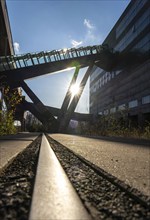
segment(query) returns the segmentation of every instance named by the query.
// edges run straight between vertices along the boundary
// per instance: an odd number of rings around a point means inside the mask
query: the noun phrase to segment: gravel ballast
[[[0,219],[3,220],[7,219],[14,220],[27,220],[29,214],[32,195],[34,180],[35,176],[38,157],[40,144],[41,142],[41,136],[39,136],[36,140],[31,143],[27,148],[17,155],[17,157],[1,172],[0,177],[0,193],[1,197],[0,202]]]
[[[127,192],[118,187],[99,174],[93,169],[82,161],[79,157],[69,150],[64,146],[58,142],[49,137],[48,138],[51,146],[68,176],[73,185],[80,197],[85,206],[91,215],[95,220],[102,219],[132,219],[130,220],[137,219],[146,220],[150,219],[150,211],[148,205],[140,202],[140,198],[138,199],[133,197]],[[130,188],[129,191],[133,191]]]

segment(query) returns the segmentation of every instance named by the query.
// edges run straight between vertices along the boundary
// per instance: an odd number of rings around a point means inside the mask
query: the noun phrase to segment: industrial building
[[[144,61],[136,65],[132,65],[128,66],[128,61],[124,60],[124,68],[115,69],[111,72],[107,72],[100,68],[95,66],[94,70],[90,77],[90,113],[96,115],[94,116],[101,115],[117,114],[120,110],[124,110],[126,109],[128,117],[134,122],[142,126],[145,121],[150,121],[150,0],[136,0],[130,2],[127,7],[106,38],[103,43],[106,44],[115,51],[124,52],[132,52],[141,53],[144,57]]]

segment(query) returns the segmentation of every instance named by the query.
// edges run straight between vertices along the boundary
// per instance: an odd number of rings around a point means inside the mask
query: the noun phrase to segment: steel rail
[[[125,219],[125,215],[129,217],[129,219],[134,219],[132,217],[136,215],[140,217],[137,219],[149,219],[150,198],[142,193],[136,189],[128,185],[114,176],[87,160],[83,157],[56,140],[51,137],[51,135],[47,135],[48,140],[62,165],[73,184],[74,188],[76,188],[81,199],[83,200],[93,219],[99,219],[104,218],[104,214],[105,215],[111,219],[111,215],[115,219],[119,218],[120,219]],[[116,217],[112,211],[112,207],[115,209]],[[131,205],[133,208],[133,210],[130,210]],[[81,173],[82,178],[79,177]],[[97,210],[97,215],[95,211],[95,210]]]
[[[38,163],[36,176],[32,200],[30,213],[29,220],[43,220],[50,219],[61,220],[68,219],[66,220],[83,219],[87,220],[92,219],[81,202],[78,196],[66,175],[49,144],[47,138],[43,135]]]

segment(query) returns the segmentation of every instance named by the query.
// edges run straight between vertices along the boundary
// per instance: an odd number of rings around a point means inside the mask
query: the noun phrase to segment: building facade
[[[150,121],[150,0],[132,0],[131,1],[113,28],[103,43],[108,45],[115,51],[124,52],[133,51],[137,51],[143,54],[145,58],[143,62],[129,67],[108,72],[95,66],[95,68],[91,75],[90,80],[90,113],[95,115],[106,115],[119,112],[121,110],[127,109],[128,115],[131,119],[141,125],[146,121]]]

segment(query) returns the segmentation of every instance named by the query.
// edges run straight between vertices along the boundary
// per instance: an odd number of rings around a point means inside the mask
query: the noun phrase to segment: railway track
[[[139,192],[124,184],[109,174],[87,161],[47,135],[48,136],[39,137],[22,152],[17,157],[0,175],[0,192],[1,196],[0,203],[0,219],[23,220],[56,220],[54,219],[63,220],[67,219],[74,220],[91,219],[95,220],[104,219],[141,219],[145,220],[150,219],[149,198],[143,195]]]
[[[51,146],[60,162],[67,174],[74,187],[79,195],[83,203],[91,215],[93,219],[97,220],[98,219],[150,219],[150,198],[141,194],[138,190],[134,189],[120,181],[116,178],[107,173],[103,170],[97,167],[79,155],[75,153],[50,137],[47,136]]]

